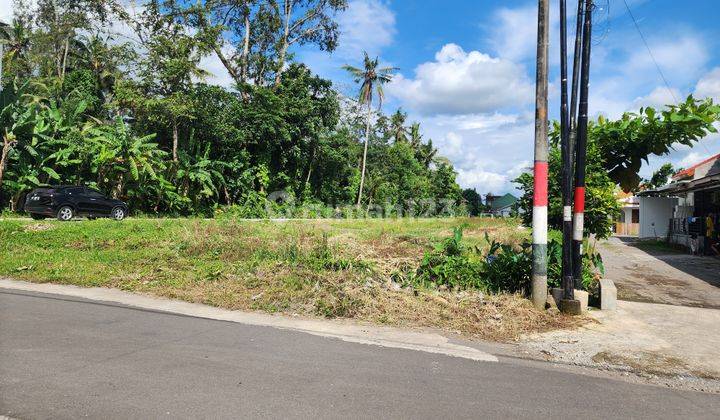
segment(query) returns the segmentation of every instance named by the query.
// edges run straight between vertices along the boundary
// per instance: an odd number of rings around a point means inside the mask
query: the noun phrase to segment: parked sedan
[[[27,195],[25,203],[25,211],[29,213],[32,218],[38,220],[48,217],[55,217],[61,221],[68,221],[77,216],[85,216],[90,219],[102,217],[107,217],[117,220],[122,220],[128,215],[128,205],[120,200],[109,198],[97,190],[81,186],[54,186],[45,188],[37,188]]]

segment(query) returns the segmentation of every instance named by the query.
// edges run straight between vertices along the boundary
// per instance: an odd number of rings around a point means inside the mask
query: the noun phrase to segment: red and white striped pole
[[[534,184],[532,225],[533,241],[532,302],[537,309],[544,309],[547,301],[547,265],[548,199],[548,74],[549,26],[549,0],[539,0],[538,13],[536,89],[535,143],[534,156]]]

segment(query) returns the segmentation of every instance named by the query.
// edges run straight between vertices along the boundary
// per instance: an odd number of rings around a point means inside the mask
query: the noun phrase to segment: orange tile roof
[[[677,173],[673,175],[672,179],[677,181],[682,179],[694,177],[695,171],[698,167],[715,160],[720,159],[720,153],[707,159],[691,167]]]

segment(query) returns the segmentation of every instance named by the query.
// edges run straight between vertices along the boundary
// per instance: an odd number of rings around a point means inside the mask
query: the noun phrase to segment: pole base
[[[563,313],[574,316],[582,314],[582,308],[580,300],[575,299],[571,300],[565,299],[561,299],[559,309]]]

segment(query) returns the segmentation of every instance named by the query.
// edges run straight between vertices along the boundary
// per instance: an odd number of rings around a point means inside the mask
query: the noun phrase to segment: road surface
[[[564,369],[502,357],[495,363],[438,354],[354,343],[288,330],[191,317],[66,296],[0,289],[0,415],[23,419],[46,418],[340,418],[508,418],[568,417],[599,418],[720,418],[720,396],[669,389],[580,374]]]

